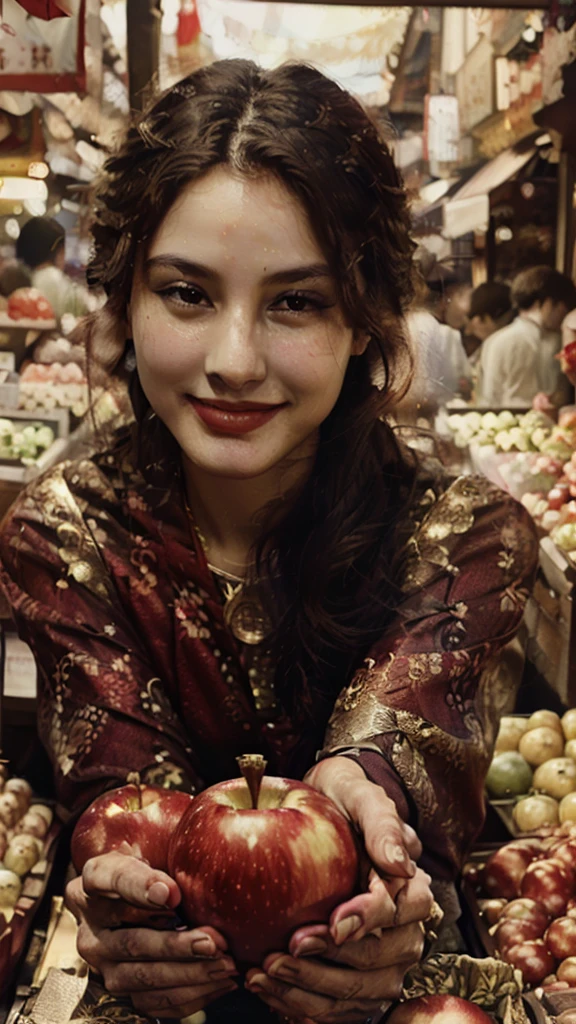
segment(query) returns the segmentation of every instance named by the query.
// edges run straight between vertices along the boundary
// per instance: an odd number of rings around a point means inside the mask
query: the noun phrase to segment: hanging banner
[[[46,20],[68,16],[70,13],[68,3],[64,0],[36,0],[18,0],[19,3],[29,15]],[[0,0],[0,12],[2,7],[2,0]]]
[[[3,0],[0,24],[0,90],[25,91],[42,93],[59,92],[84,92],[86,87],[85,43],[86,0],[67,0],[60,10],[60,16],[46,20],[46,16],[34,17],[15,0]],[[46,9],[55,7],[54,3],[26,0],[26,6]],[[65,5],[71,14],[66,18],[62,9]]]

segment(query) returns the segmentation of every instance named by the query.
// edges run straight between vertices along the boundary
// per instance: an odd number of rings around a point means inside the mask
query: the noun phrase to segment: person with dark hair
[[[65,258],[65,232],[63,227],[52,218],[38,216],[33,217],[24,224],[16,243],[16,253],[19,260],[23,261],[31,270],[33,287],[42,293],[49,302],[57,318],[61,319],[66,312],[78,317],[88,313],[89,305],[85,290],[70,279],[64,272]]]
[[[567,276],[547,266],[536,266],[520,272],[513,282],[511,295],[512,303],[519,313],[513,322],[490,335],[482,347],[476,402],[483,407],[501,408],[530,407],[537,394],[546,393],[554,403],[558,369],[553,356],[560,346],[559,332],[563,319],[576,302],[576,287]]]
[[[0,295],[7,298],[17,289],[24,287],[30,287],[32,283],[31,274],[25,265],[21,262],[14,260],[5,262],[0,270]]]
[[[497,330],[504,326],[513,318],[513,308],[510,288],[507,284],[492,281],[483,283],[475,288],[471,295],[468,313],[466,336],[475,338],[477,346]]]
[[[138,117],[96,182],[90,282],[107,290],[107,306],[86,322],[88,348],[98,363],[129,374],[135,422],[105,451],[55,467],[26,490],[5,520],[0,540],[2,581],[20,633],[36,653],[39,676],[39,732],[53,762],[59,804],[72,817],[136,769],[146,781],[198,790],[238,774],[236,756],[257,751],[267,757],[269,773],[300,778],[332,798],[348,818],[368,859],[357,894],[334,910],[329,921],[304,927],[240,979],[223,936],[210,927],[172,928],[180,895],[176,881],[126,852],[93,858],[67,888],[67,904],[80,922],[78,948],[111,992],[128,994],[138,1015],[180,1019],[206,1007],[209,1019],[243,1021],[290,1019],[375,1021],[400,990],[407,966],[420,958],[434,893],[452,922],[459,912],[453,883],[484,816],[483,780],[491,756],[504,684],[493,666],[520,623],[536,565],[536,533],[526,510],[482,478],[431,481],[398,439],[387,417],[409,382],[410,357],[403,319],[412,297],[412,245],[407,197],[385,141],[358,102],[317,70],[297,64],[266,71],[249,61],[231,59],[205,66],[171,88]],[[148,925],[150,909],[164,909],[163,931]],[[137,907],[144,912],[138,929],[129,926]]]

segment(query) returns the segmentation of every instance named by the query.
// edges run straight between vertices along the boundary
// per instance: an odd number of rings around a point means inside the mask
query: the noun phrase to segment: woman
[[[135,768],[147,780],[199,788],[237,774],[236,755],[261,750],[273,773],[302,777],[337,801],[360,834],[373,867],[362,892],[334,911],[330,925],[305,928],[246,977],[255,1004],[231,1018],[256,1020],[256,1004],[292,1019],[355,1021],[376,1017],[382,1004],[398,995],[405,970],[422,952],[422,925],[431,907],[430,875],[450,910],[450,885],[482,820],[482,788],[500,700],[492,658],[515,633],[528,592],[536,554],[533,530],[523,510],[482,480],[459,481],[437,496],[396,440],[384,413],[403,390],[408,359],[401,317],[411,297],[411,258],[406,197],[386,146],[357,102],[317,71],[297,64],[266,72],[246,61],[223,61],[193,73],[156,102],[108,162],[97,190],[91,281],[107,290],[108,306],[92,323],[91,348],[100,363],[135,365],[131,388],[137,424],[130,435],[102,455],[57,467],[26,492],[3,527],[4,582],[21,634],[35,649],[42,685],[39,729],[53,761],[61,806],[72,815]],[[68,888],[68,902],[80,922],[79,949],[114,992],[129,993],[137,1010],[154,1017],[181,1017],[215,1003],[215,1018],[238,983],[223,937],[208,928],[184,932],[122,928],[125,903],[170,911],[180,900],[174,881],[129,856],[113,854],[94,859]]]

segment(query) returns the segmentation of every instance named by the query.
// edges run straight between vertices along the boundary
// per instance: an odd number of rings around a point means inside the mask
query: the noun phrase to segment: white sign
[[[459,158],[460,125],[459,118],[459,106],[457,97],[452,95],[432,95],[427,98],[427,149],[429,161],[456,163]]]

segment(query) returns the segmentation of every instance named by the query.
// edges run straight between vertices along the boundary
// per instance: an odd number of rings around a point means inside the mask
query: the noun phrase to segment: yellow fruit
[[[567,821],[576,821],[576,791],[573,791],[565,796],[561,801],[559,807],[559,814],[560,822],[563,823]]]
[[[520,739],[518,749],[527,762],[533,766],[539,766],[551,758],[556,758],[562,756],[564,749],[564,740],[562,735],[559,731],[548,726],[541,726],[525,732]]]
[[[562,733],[562,725],[560,717],[557,713],[546,709],[542,709],[533,713],[528,720],[526,729],[531,730],[543,726],[553,728]]]
[[[559,823],[559,812],[558,801],[550,796],[542,795],[535,795],[523,798],[516,804],[513,810],[513,818],[518,828],[522,831],[530,831],[545,826],[553,826]]]
[[[566,740],[576,739],[576,708],[572,708],[565,713],[561,720],[562,729],[563,729]]]
[[[521,737],[527,729],[527,719],[514,716],[503,716],[500,721],[499,729],[495,745],[495,753],[510,751],[516,751]]]
[[[576,761],[576,739],[571,739],[566,742],[564,750],[564,757],[570,757]]]
[[[557,757],[549,760],[538,767],[534,773],[532,784],[535,789],[559,800],[576,789],[576,764],[571,758]]]

